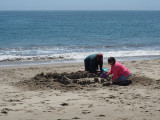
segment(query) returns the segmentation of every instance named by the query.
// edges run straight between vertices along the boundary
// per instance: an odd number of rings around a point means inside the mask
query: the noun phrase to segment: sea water
[[[15,63],[14,64],[32,63],[36,64],[49,63],[74,62],[83,62],[85,57],[91,54],[95,54],[102,53],[104,56],[104,61],[107,61],[108,57],[112,56],[119,60],[132,60],[151,59],[160,58],[160,11],[0,11],[0,65]]]

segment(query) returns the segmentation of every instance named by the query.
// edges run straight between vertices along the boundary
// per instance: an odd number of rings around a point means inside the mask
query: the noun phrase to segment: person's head
[[[108,64],[113,65],[114,65],[116,61],[114,57],[110,57],[109,59],[108,57]]]
[[[98,54],[97,56],[97,60],[100,61],[104,60],[103,59],[103,55],[102,54]]]

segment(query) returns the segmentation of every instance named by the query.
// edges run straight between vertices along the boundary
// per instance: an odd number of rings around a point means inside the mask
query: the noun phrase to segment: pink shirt
[[[118,62],[116,62],[115,65],[111,65],[111,71],[110,69],[109,74],[113,74],[113,80],[116,80],[118,76],[119,77],[122,75],[124,75],[124,77],[128,77],[130,73],[130,70],[129,72],[128,68],[125,67],[125,66]]]

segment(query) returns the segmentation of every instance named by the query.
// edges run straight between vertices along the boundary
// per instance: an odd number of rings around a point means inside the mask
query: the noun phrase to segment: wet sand
[[[7,67],[0,67],[0,82],[1,80],[0,89],[0,119],[3,120],[68,120],[80,119],[81,120],[152,120],[159,120],[160,116],[160,59],[155,60],[129,61],[122,62],[125,66],[129,68],[132,74],[131,78],[132,84],[123,86],[121,85],[105,85],[104,83],[109,81],[110,77],[106,80],[102,81],[99,75],[94,75],[80,71],[84,69],[83,63],[54,64],[48,65],[17,66]],[[110,68],[110,66],[106,63],[104,63],[104,67]]]

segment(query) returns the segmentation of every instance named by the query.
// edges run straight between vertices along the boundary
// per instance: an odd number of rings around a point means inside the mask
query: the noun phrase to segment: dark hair
[[[113,62],[113,66],[114,65],[116,61],[114,57],[110,57],[109,59],[108,57],[108,63],[109,63]]]
[[[103,55],[101,54],[97,54],[98,61],[102,61],[103,59]]]

